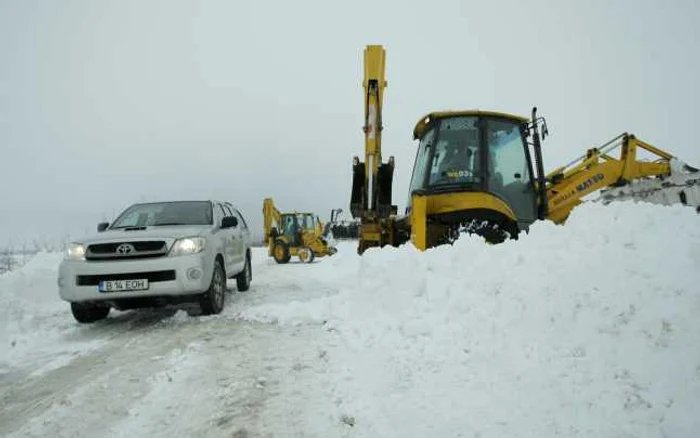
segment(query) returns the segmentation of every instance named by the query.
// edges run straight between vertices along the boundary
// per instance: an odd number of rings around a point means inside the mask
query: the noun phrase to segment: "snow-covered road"
[[[115,312],[107,320],[88,326],[76,326],[66,305],[58,305],[39,318],[26,317],[24,328],[36,327],[40,332],[54,329],[52,344],[39,352],[25,347],[23,354],[14,356],[13,366],[5,362],[0,375],[0,436],[149,436],[223,436],[246,437],[269,436],[343,436],[348,427],[336,413],[328,379],[328,332],[313,326],[287,326],[238,321],[236,315],[242,309],[264,302],[288,301],[302,293],[324,293],[324,289],[299,281],[301,265],[275,266],[258,250],[255,261],[255,281],[249,292],[235,293],[235,282],[229,282],[232,292],[227,298],[227,307],[221,315],[209,317],[188,316],[186,310],[164,309]],[[25,268],[25,273],[34,271],[33,284],[54,282],[55,278],[40,278],[52,270],[37,269],[40,260]],[[10,344],[27,341],[40,349],[45,345],[23,330],[16,330]],[[55,256],[41,256],[49,264]]]
[[[337,255],[310,264],[277,265],[260,250],[255,251],[253,283],[250,292],[229,294],[223,314],[209,317],[189,316],[183,310],[148,310],[112,313],[106,321],[87,326],[74,323],[66,304],[57,299],[55,280],[60,255],[39,255],[21,269],[0,277],[0,435],[78,437],[106,436],[317,437],[474,437],[533,436],[676,437],[695,436],[700,425],[700,219],[692,209],[625,202],[608,205],[590,204],[577,208],[565,227],[541,222],[519,240],[493,246],[465,236],[453,245],[420,253],[411,247],[372,249],[359,258],[354,243],[341,244]]]

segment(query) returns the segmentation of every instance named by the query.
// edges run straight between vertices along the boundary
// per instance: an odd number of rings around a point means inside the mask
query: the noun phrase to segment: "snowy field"
[[[411,247],[372,249],[359,258],[354,243],[341,242],[338,255],[309,264],[278,265],[256,247],[252,290],[238,294],[233,281],[223,314],[209,317],[189,316],[185,310],[169,309],[113,312],[107,320],[89,326],[74,323],[67,304],[58,300],[55,275],[61,255],[40,253],[19,270],[0,276],[0,436],[27,436],[426,437],[594,436],[609,437],[690,437],[700,428],[700,217],[692,208],[621,202],[608,205],[588,204],[577,208],[565,227],[541,222],[519,240],[491,246],[465,236],[452,247],[440,247],[421,253]]]

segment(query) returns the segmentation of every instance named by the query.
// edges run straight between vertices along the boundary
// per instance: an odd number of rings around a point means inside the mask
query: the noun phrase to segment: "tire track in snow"
[[[326,363],[322,360],[324,340],[320,339],[317,330],[309,327],[285,328],[267,325],[228,322],[221,320],[217,324],[222,330],[234,323],[235,330],[217,331],[188,351],[187,356],[159,375],[155,387],[132,407],[130,415],[114,426],[108,436],[125,437],[135,434],[154,436],[238,436],[242,437],[273,436],[292,436],[309,437],[342,436],[343,429],[333,412],[324,375]]]
[[[28,426],[36,416],[49,425],[57,418],[68,418],[67,425],[56,422],[54,431],[60,433],[63,427],[71,427],[70,417],[78,412],[82,413],[80,427],[90,427],[90,414],[94,413],[90,403],[100,405],[103,400],[110,400],[107,409],[96,412],[98,417],[109,417],[111,413],[117,413],[129,403],[129,397],[109,399],[112,391],[137,397],[146,389],[141,381],[145,374],[157,372],[160,365],[151,359],[174,349],[186,346],[197,333],[183,333],[179,336],[168,336],[165,327],[157,327],[158,320],[173,314],[172,310],[157,312],[132,312],[110,319],[103,324],[95,325],[95,335],[99,337],[105,326],[113,326],[117,331],[108,341],[103,348],[85,356],[78,357],[66,365],[34,378],[29,378],[11,383],[2,389],[2,409],[0,413],[0,433],[6,433],[17,429],[29,421]],[[43,418],[48,411],[54,418]],[[121,321],[122,327],[116,327]]]

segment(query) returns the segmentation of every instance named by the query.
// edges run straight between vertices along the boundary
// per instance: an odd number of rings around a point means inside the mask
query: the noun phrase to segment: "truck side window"
[[[239,222],[241,222],[244,228],[244,229],[248,229],[247,224],[239,210],[233,209],[234,213],[235,212],[239,219]]]

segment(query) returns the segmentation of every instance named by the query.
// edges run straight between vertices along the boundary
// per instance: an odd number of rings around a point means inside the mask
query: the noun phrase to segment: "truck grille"
[[[150,282],[172,281],[176,279],[176,270],[165,270],[163,271],[157,271],[134,273],[106,274],[98,275],[77,275],[76,282],[78,286],[94,286],[98,285],[100,281],[139,279],[146,279]]]
[[[127,260],[159,257],[163,256],[167,254],[167,246],[165,241],[128,241],[124,242],[117,242],[93,244],[88,246],[85,255],[86,260],[120,260],[129,259]]]

